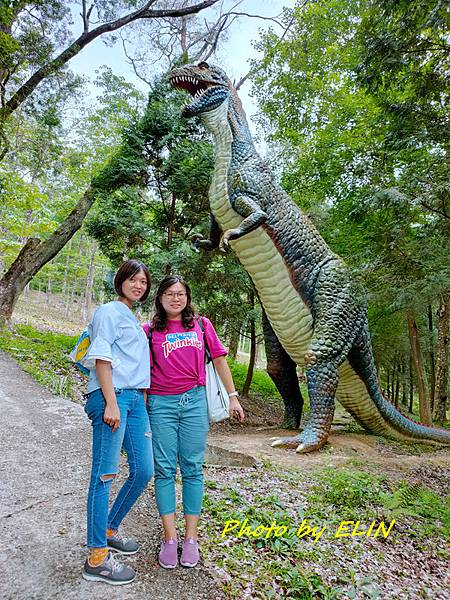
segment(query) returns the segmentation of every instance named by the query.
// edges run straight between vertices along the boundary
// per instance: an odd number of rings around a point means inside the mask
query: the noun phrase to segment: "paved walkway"
[[[85,543],[85,505],[90,456],[90,426],[82,407],[68,400],[54,396],[22,370],[9,356],[0,352],[0,573],[0,599],[5,600],[116,600],[217,600],[223,597],[209,571],[204,567],[166,571],[157,566],[156,555],[160,533],[152,488],[143,494],[126,521],[126,531],[140,541],[142,549],[138,556],[124,559],[138,571],[139,577],[130,585],[117,587],[82,580],[80,572],[86,552]]]

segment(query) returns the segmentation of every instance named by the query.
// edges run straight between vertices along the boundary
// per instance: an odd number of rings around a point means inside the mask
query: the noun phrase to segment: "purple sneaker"
[[[184,540],[182,552],[180,560],[180,564],[185,567],[195,567],[199,560],[199,553],[197,540],[191,538],[187,538]]]
[[[172,569],[176,567],[178,563],[177,544],[177,540],[170,538],[169,540],[161,542],[161,548],[159,554],[159,564],[164,568],[168,569]]]

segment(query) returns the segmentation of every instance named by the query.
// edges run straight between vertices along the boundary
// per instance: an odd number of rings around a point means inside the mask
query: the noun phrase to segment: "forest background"
[[[195,572],[195,587],[214,569],[228,598],[361,598],[446,598],[445,578],[450,522],[448,450],[417,444],[407,444],[365,435],[357,424],[336,411],[338,423],[322,452],[307,456],[269,447],[266,427],[280,425],[283,406],[266,374],[253,368],[261,341],[260,307],[248,277],[231,253],[194,253],[190,236],[208,231],[208,188],[213,166],[212,142],[198,121],[180,119],[180,109],[187,97],[169,86],[165,76],[173,64],[203,60],[226,66],[253,117],[251,124],[259,149],[287,192],[309,216],[334,251],[345,259],[367,288],[370,327],[378,374],[386,395],[412,418],[448,427],[448,333],[450,282],[449,103],[450,41],[448,2],[424,0],[294,0],[272,2],[268,0],[77,0],[2,0],[0,4],[0,322],[0,348],[12,354],[28,372],[56,393],[80,401],[85,382],[68,360],[68,352],[96,305],[112,298],[112,273],[124,259],[136,257],[149,264],[155,284],[167,273],[180,272],[191,282],[196,308],[210,317],[229,348],[230,364],[248,416],[244,425],[222,425],[210,435],[224,463],[217,470],[206,468],[201,544],[205,568]],[[220,538],[225,518],[260,525],[300,523],[303,518],[330,531],[346,518],[365,527],[373,521],[397,522],[389,539],[354,536],[341,541],[325,535],[320,540]],[[159,574],[150,568],[158,534],[156,512],[145,548],[140,577],[153,590]],[[126,61],[93,70],[79,65],[90,48],[97,48],[96,64],[101,64],[101,44],[115,56],[122,51]],[[81,565],[84,545],[78,523],[65,544]],[[249,42],[249,23],[261,25],[250,64],[240,58]],[[241,457],[253,464],[258,442],[263,458],[253,466],[231,467]],[[145,507],[145,521],[134,514],[136,532],[148,529],[149,511]],[[151,313],[152,294],[137,316],[146,320]],[[246,351],[248,366],[234,362],[239,349]]]
[[[226,52],[227,36],[236,19],[253,19],[255,2],[204,1],[140,2],[133,0],[78,2],[7,0],[0,8],[0,217],[0,317],[9,324],[19,296],[43,291],[50,304],[57,294],[68,316],[77,311],[85,323],[95,305],[110,297],[112,272],[126,258],[136,257],[148,263],[156,282],[169,272],[181,272],[192,284],[197,308],[211,317],[235,357],[240,338],[248,337],[251,351],[250,379],[256,344],[260,336],[260,310],[248,277],[231,254],[195,254],[190,245],[191,235],[208,231],[207,190],[213,164],[211,140],[198,122],[179,118],[184,95],[169,88],[165,75],[175,63],[200,60],[217,61],[217,53]],[[379,376],[387,395],[426,423],[445,421],[448,392],[448,323],[450,282],[448,128],[449,10],[446,2],[325,0],[294,2],[273,20],[255,42],[258,53],[236,86],[249,82],[257,110],[257,135],[263,152],[290,196],[310,217],[333,250],[347,260],[368,290],[370,328]],[[134,76],[128,78],[105,66],[90,81],[71,70],[71,60],[100,35],[107,44],[121,43]],[[99,91],[94,103],[85,91],[94,84]],[[147,316],[152,300],[141,311]]]

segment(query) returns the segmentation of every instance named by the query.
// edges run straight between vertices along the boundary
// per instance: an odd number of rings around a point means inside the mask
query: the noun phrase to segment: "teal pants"
[[[165,396],[151,394],[148,399],[147,406],[151,426],[155,468],[155,494],[158,511],[161,516],[176,513],[175,483],[177,467],[179,463],[182,479],[183,505],[184,515],[200,515],[203,496],[203,465],[208,427],[208,418],[205,386],[197,386],[182,394]]]

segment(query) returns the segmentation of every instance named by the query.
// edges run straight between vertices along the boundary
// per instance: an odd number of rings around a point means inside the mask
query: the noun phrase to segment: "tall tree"
[[[446,412],[448,401],[448,388],[449,380],[448,376],[449,366],[448,362],[449,350],[449,320],[450,298],[450,294],[443,294],[440,299],[437,317],[438,317],[438,333],[436,362],[435,393],[434,418],[439,422],[444,422],[446,418]]]
[[[2,50],[0,62],[0,131],[4,145],[0,152],[0,158],[4,157],[8,149],[8,141],[3,127],[9,116],[31,96],[39,85],[53,77],[64,73],[63,68],[68,62],[94,40],[101,36],[109,34],[139,20],[160,19],[164,17],[174,18],[197,13],[215,4],[219,0],[206,0],[196,3],[177,2],[170,8],[152,8],[158,0],[145,0],[139,3],[134,0],[117,0],[106,2],[95,0],[88,6],[87,0],[81,0],[81,33],[75,40],[71,40],[69,26],[71,18],[70,6],[60,0],[28,2],[30,0],[6,0],[1,4],[0,17],[0,49]],[[92,28],[92,21],[97,25]]]
[[[197,121],[180,118],[180,92],[175,91],[165,80],[161,80],[152,90],[145,113],[146,135],[142,149],[147,168],[146,189],[132,183],[103,192],[96,206],[86,223],[89,233],[97,239],[103,252],[115,266],[126,257],[137,256],[149,265],[155,282],[171,271],[183,274],[191,283],[198,308],[210,317],[221,330],[227,332],[238,331],[246,318],[249,308],[241,299],[248,294],[249,280],[237,261],[218,252],[196,254],[190,245],[192,234],[208,228],[209,214],[208,191],[213,164],[211,144]]]
[[[403,352],[408,309],[412,308],[417,316],[416,324],[420,335],[422,319],[427,309],[447,289],[450,272],[448,214],[448,127],[443,131],[449,115],[438,98],[447,99],[445,75],[448,71],[448,23],[445,18],[446,9],[443,3],[422,2],[326,0],[299,4],[293,13],[293,24],[283,40],[271,32],[262,38],[263,59],[253,77],[255,94],[262,110],[261,118],[269,132],[278,168],[282,167],[282,183],[295,200],[309,213],[334,250],[343,256],[364,278],[369,289],[371,302],[383,309],[376,311],[383,319],[395,315],[397,323],[404,323],[400,349],[391,354],[388,327],[378,328],[386,337],[376,350],[379,363],[387,359],[390,371]],[[374,36],[391,41],[392,53],[374,41]],[[402,28],[407,29],[403,46]]]
[[[145,2],[137,9],[125,15],[121,14],[125,10],[136,7],[136,0],[123,0],[107,3],[95,0],[88,10],[85,0],[81,2],[83,33],[74,43],[67,42],[70,33],[67,27],[70,12],[67,6],[58,0],[53,0],[50,6],[40,0],[32,5],[25,0],[9,0],[0,14],[0,44],[5,50],[0,70],[3,80],[0,90],[2,101],[0,112],[0,132],[5,143],[3,155],[7,152],[14,117],[26,113],[30,106],[40,106],[40,99],[45,97],[45,102],[62,103],[61,93],[55,98],[54,89],[65,90],[66,95],[74,91],[80,80],[71,76],[64,66],[72,57],[99,35],[105,35],[135,21],[149,22],[164,18],[166,24],[173,18],[196,14],[205,8],[215,5],[219,0],[206,0],[196,4],[183,0],[177,0],[164,9],[153,8],[157,0]],[[57,220],[61,224],[43,243],[39,238],[22,240],[25,244],[16,260],[11,265],[7,260],[8,271],[0,282],[0,321],[7,321],[10,317],[18,295],[33,275],[63,248],[68,239],[79,229],[97,194],[87,183],[87,189],[65,221]],[[109,144],[99,147],[95,132],[91,140],[99,151],[94,160],[98,167],[102,154],[106,161],[111,154]],[[213,43],[209,37],[205,48],[216,47],[223,28],[217,26]],[[189,42],[190,47],[203,43],[205,35]],[[92,30],[90,23],[95,16],[102,24]],[[113,73],[105,73],[104,78],[114,81]],[[90,177],[96,174],[89,168],[83,172]],[[19,34],[24,36],[20,44],[14,36]],[[35,56],[33,52],[38,46],[43,51]],[[14,111],[20,105],[23,111]],[[153,34],[160,35],[156,27]],[[54,86],[57,77],[59,86]],[[39,84],[39,95],[35,90]]]
[[[68,216],[61,219],[59,225],[43,241],[33,236],[27,239],[19,254],[9,267],[0,281],[0,321],[7,322],[10,318],[16,302],[20,294],[28,283],[40,269],[58,254],[65,245],[80,228],[87,213],[99,194],[121,187],[127,184],[143,185],[147,178],[147,167],[142,155],[145,137],[145,120],[141,120],[123,134],[123,140],[122,144],[106,165],[93,177],[91,184],[82,195]]]

